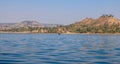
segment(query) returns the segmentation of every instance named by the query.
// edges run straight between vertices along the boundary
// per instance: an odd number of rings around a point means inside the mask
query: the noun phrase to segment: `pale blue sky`
[[[87,17],[97,18],[98,17],[102,15],[103,14],[113,14],[115,17],[120,18],[120,0],[0,0],[0,23],[7,23],[20,22],[26,20],[35,20],[40,22],[41,23],[58,24],[68,24],[73,23],[77,21],[79,21]]]

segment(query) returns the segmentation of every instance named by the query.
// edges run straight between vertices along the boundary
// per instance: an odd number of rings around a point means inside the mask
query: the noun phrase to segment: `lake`
[[[62,35],[54,34],[0,34],[0,64],[37,64],[120,64],[120,35],[110,34],[60,34]]]

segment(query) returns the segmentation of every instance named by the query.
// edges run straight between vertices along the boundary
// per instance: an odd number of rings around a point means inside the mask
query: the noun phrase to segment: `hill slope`
[[[5,31],[12,32],[25,32],[23,31],[28,32],[43,33],[120,33],[120,20],[116,18],[111,15],[104,15],[100,16],[100,17],[96,19],[90,18],[86,18],[81,21],[65,26],[61,25],[49,25],[41,24],[35,21],[24,21],[19,23],[13,24],[15,25],[11,24],[9,25],[11,26],[4,24],[2,24],[1,28],[0,26],[0,31],[2,31],[7,32]]]
[[[120,33],[120,20],[116,18],[111,15],[104,15],[96,19],[88,18],[85,19],[79,22],[74,23],[67,26],[66,27],[70,33],[71,32],[84,33]]]

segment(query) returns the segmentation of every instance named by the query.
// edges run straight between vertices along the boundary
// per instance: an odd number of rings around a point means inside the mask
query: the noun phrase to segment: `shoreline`
[[[42,33],[30,32],[0,32],[0,34],[59,34],[57,33]],[[60,33],[63,34],[120,34],[120,33]]]

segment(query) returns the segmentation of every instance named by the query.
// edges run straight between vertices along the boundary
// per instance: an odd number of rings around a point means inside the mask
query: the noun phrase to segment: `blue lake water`
[[[54,34],[0,34],[0,64],[120,64],[120,35],[104,34],[67,34],[60,34],[62,35]]]

